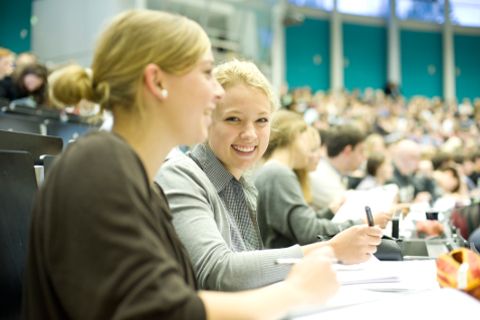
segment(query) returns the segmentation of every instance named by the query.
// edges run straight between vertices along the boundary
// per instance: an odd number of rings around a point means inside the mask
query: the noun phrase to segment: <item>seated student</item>
[[[356,232],[351,232],[330,242],[272,250],[264,250],[256,220],[256,192],[246,173],[262,156],[267,147],[270,130],[270,117],[277,103],[269,83],[253,63],[236,61],[232,61],[216,67],[214,75],[226,91],[223,99],[218,103],[213,115],[207,141],[194,147],[189,155],[172,158],[163,165],[156,180],[164,189],[173,214],[173,225],[191,257],[200,287],[208,289],[235,290],[258,287],[284,279],[288,271],[287,267],[273,263],[278,258],[299,258],[308,255],[312,249],[328,244],[332,245],[338,258],[343,261],[356,262],[365,260],[366,248],[380,239],[380,229],[372,228],[372,242],[368,240],[366,229],[363,233],[365,237],[357,241],[362,250],[345,245],[355,239]]]
[[[345,195],[348,185],[348,175],[359,168],[365,159],[364,148],[364,141],[366,137],[360,129],[352,125],[347,124],[332,128],[328,131],[326,142],[327,156],[320,161],[315,171],[310,173],[310,181],[312,186],[313,196],[313,200],[312,204],[314,208],[322,208],[330,206],[331,203],[340,197]]]
[[[105,109],[101,114],[97,104],[83,98],[85,92],[77,92],[67,89],[72,86],[71,82],[88,82],[90,78],[91,70],[85,69],[81,66],[76,64],[70,64],[57,69],[50,74],[48,78],[49,87],[48,89],[50,106],[66,111],[66,113],[73,114],[80,116],[82,120],[94,124],[102,123],[99,129],[109,131],[113,126],[113,115]]]
[[[153,178],[170,149],[176,145],[197,143],[205,139],[212,111],[224,92],[212,75],[213,59],[209,38],[197,23],[182,17],[157,11],[129,11],[117,16],[101,37],[93,59],[91,82],[70,82],[82,87],[70,89],[86,93],[82,97],[91,100],[112,111],[115,118],[113,131],[92,133],[79,139],[57,160],[38,195],[32,216],[23,310],[25,319],[189,319],[272,318],[280,316],[291,307],[322,302],[333,294],[338,285],[329,260],[332,256],[327,247],[313,253],[293,268],[286,281],[274,286],[242,293],[196,292],[197,286],[190,261],[173,228],[167,202],[161,187],[153,183]]]
[[[48,94],[47,90],[48,82],[47,78],[48,76],[48,70],[43,64],[31,64],[23,67],[18,73],[14,73],[12,77],[12,87],[6,97],[8,100],[13,101],[22,99],[22,104],[32,107],[38,107],[45,106],[48,102]]]
[[[322,141],[320,131],[309,125],[306,130],[307,138],[311,147],[310,154],[308,157],[308,162],[306,167],[298,169],[292,169],[297,177],[300,184],[304,199],[309,206],[313,203],[313,198],[309,176],[309,173],[315,171],[318,165],[318,164],[324,153],[321,143]],[[328,207],[316,209],[316,217],[332,219],[336,212],[345,201],[345,197],[341,196],[333,201]]]
[[[433,172],[433,178],[438,188],[438,194],[442,197],[450,197],[455,198],[459,200],[468,200],[468,189],[465,182],[462,178],[462,175],[457,167],[453,165],[446,165],[440,168],[439,168]]]
[[[70,82],[80,82],[89,81],[89,74],[91,71],[75,64],[70,64],[57,69],[50,74],[48,78],[48,82],[49,86],[48,90],[50,105],[59,109],[65,109],[68,113],[72,113],[86,118],[90,116],[95,116],[98,112],[98,105],[82,98],[83,94],[82,92],[75,92],[64,89],[71,86]]]
[[[0,47],[0,81],[6,77],[10,76],[11,75],[13,71],[14,65],[15,54],[11,51],[9,49]]]
[[[307,124],[299,115],[290,111],[278,111],[272,116],[270,141],[267,150],[264,155],[266,162],[256,173],[255,185],[258,191],[257,209],[259,225],[264,243],[269,248],[279,248],[296,244],[308,244],[317,241],[317,235],[332,236],[338,233],[337,238],[342,238],[344,232],[339,232],[345,229],[349,230],[350,239],[343,244],[348,245],[358,254],[341,258],[342,261],[347,263],[360,260],[366,260],[368,256],[376,251],[376,247],[379,243],[379,229],[363,225],[353,226],[355,221],[349,221],[339,224],[317,216],[314,211],[306,202],[295,170],[301,170],[308,167],[312,148]],[[357,240],[363,238],[367,238],[367,245]],[[366,221],[359,221],[356,223],[366,223]]]
[[[13,96],[13,83],[11,75],[14,69],[14,64],[15,54],[11,51],[9,49],[0,47],[0,97],[2,100],[11,101],[10,97]]]
[[[366,172],[367,175],[363,178],[359,184],[356,189],[359,190],[367,190],[385,185],[393,176],[393,166],[389,156],[379,153],[372,153],[367,157]]]
[[[391,153],[394,170],[392,179],[387,183],[395,183],[399,188],[399,199],[400,203],[422,202],[431,200],[435,192],[434,185],[429,182],[424,184],[427,180],[422,181],[416,178],[415,174],[419,167],[421,159],[421,154],[419,145],[415,142],[410,140],[404,139],[392,146]]]

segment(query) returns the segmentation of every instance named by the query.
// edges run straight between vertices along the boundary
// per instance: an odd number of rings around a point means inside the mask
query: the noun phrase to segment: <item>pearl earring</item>
[[[164,99],[168,97],[168,90],[164,89],[161,89],[160,94]]]

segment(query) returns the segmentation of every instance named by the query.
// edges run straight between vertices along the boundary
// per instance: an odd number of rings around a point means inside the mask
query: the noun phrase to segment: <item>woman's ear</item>
[[[168,91],[163,85],[165,82],[165,73],[157,65],[153,64],[148,64],[144,70],[144,84],[147,91],[157,98],[161,100],[165,100],[168,96]]]

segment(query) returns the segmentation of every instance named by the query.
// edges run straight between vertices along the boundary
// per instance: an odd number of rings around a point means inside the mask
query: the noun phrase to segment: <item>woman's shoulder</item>
[[[256,179],[269,179],[275,176],[276,180],[280,178],[296,178],[295,174],[292,169],[285,165],[277,161],[269,161],[259,167],[255,174]]]
[[[174,152],[169,154],[169,155],[161,167],[159,174],[160,175],[167,172],[180,172],[197,174],[198,172],[202,171],[195,161],[187,154],[179,152]]]
[[[95,162],[109,160],[112,165],[126,159],[124,158],[127,156],[135,157],[135,153],[128,143],[118,136],[112,133],[103,131],[98,131],[96,132],[89,133],[73,142],[71,142],[64,152],[64,156],[74,161],[76,159],[82,161]]]
[[[202,169],[188,154],[177,153],[167,159],[161,167],[154,180],[159,184],[165,187],[183,185],[192,187],[191,183],[204,186],[210,183],[210,181],[205,173]]]
[[[73,142],[54,163],[46,179],[56,185],[64,186],[70,190],[82,190],[82,192],[98,192],[98,190],[115,190],[129,188],[141,188],[144,192],[148,192],[148,177],[141,161],[132,148],[123,140],[119,137],[111,133],[105,132],[95,132],[80,138]]]
[[[292,169],[286,165],[278,161],[272,160],[273,161],[268,161],[259,169],[261,169],[265,172],[273,172],[282,174],[290,176],[294,176],[295,175]]]

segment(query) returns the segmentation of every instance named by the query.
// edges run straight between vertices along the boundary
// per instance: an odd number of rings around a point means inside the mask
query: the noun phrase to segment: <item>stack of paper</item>
[[[374,214],[381,212],[389,212],[396,200],[396,197],[398,193],[398,187],[392,184],[367,190],[350,190],[346,192],[346,199],[344,203],[335,214],[332,221],[337,222],[342,222],[350,219],[353,220],[365,218],[365,206],[369,206]]]

